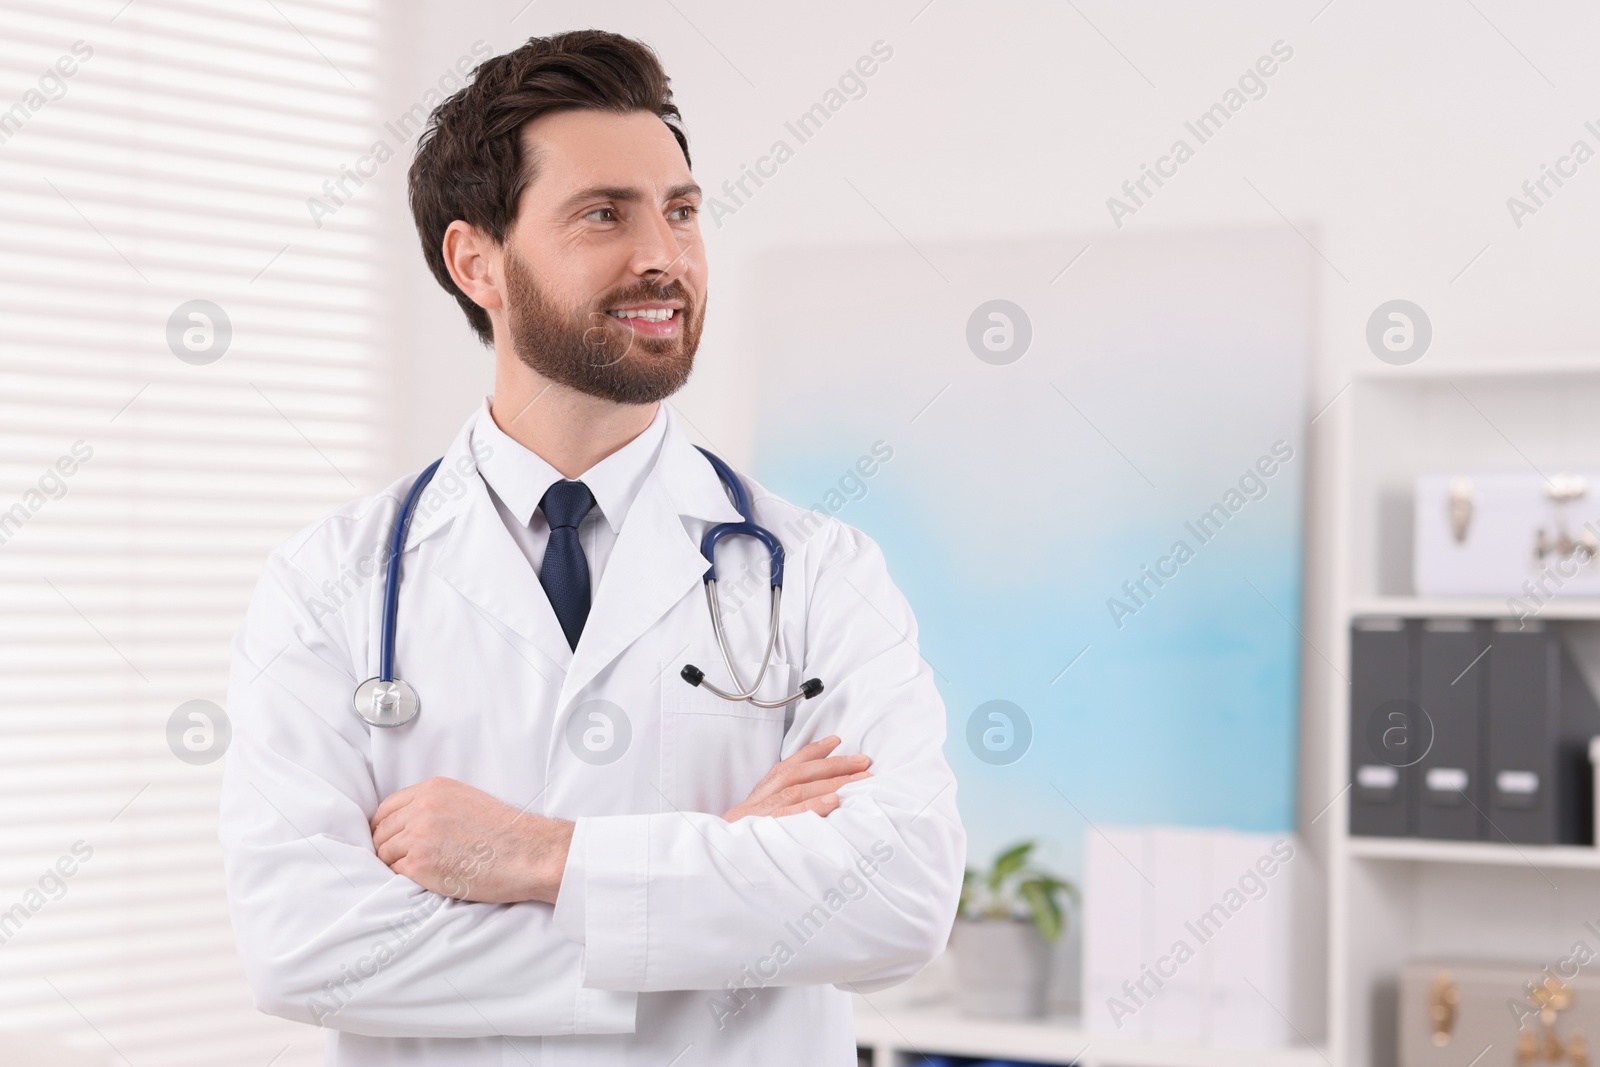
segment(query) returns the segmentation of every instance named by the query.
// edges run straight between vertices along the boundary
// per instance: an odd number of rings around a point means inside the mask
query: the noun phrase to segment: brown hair
[[[520,194],[536,178],[538,158],[524,158],[520,132],[525,123],[560,110],[592,109],[618,113],[645,111],[661,117],[673,134],[688,163],[689,151],[679,109],[673,102],[670,81],[651,47],[629,38],[601,30],[583,30],[532,38],[512,52],[487,59],[475,69],[469,84],[435,108],[421,137],[408,177],[409,202],[427,263],[438,283],[458,301],[479,339],[488,346],[494,342],[489,315],[454,284],[445,263],[441,242],[449,225],[458,218],[487,233],[497,243],[503,243],[516,217]]]

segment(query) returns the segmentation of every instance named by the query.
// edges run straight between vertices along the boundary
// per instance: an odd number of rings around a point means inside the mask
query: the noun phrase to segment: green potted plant
[[[965,1014],[990,1017],[1027,1017],[1043,1015],[1050,946],[1060,938],[1065,926],[1064,900],[1078,901],[1078,889],[1072,884],[1029,863],[1035,843],[1027,840],[1004,850],[985,873],[969,868],[965,873],[952,941],[958,1006]]]

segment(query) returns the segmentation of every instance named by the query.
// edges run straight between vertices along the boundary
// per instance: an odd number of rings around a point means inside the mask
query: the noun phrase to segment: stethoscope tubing
[[[775,650],[779,627],[785,555],[782,544],[771,532],[754,521],[752,504],[741,479],[722,459],[704,448],[696,447],[713,467],[729,494],[741,521],[714,525],[701,540],[701,552],[709,564],[703,580],[714,633],[735,691],[729,692],[706,680],[703,670],[687,663],[679,674],[688,684],[706,689],[718,697],[733,702],[746,702],[765,709],[785,708],[801,699],[811,699],[823,690],[819,679],[805,681],[797,692],[776,700],[758,700],[755,695],[766,676]],[[771,597],[767,640],[760,669],[748,688],[742,681],[731,652],[717,593],[715,551],[720,541],[733,536],[750,536],[768,549]]]
[[[768,637],[761,667],[754,681],[746,688],[734,663],[727,640],[714,579],[705,582],[705,589],[713,624],[713,629],[730,675],[739,692],[729,693],[710,683],[702,680],[702,686],[725,699],[737,701],[748,701],[758,706],[769,707],[780,707],[792,702],[793,698],[777,703],[755,700],[754,696],[766,675],[775,646],[780,614],[782,586],[772,587]]]
[[[386,570],[385,591],[381,629],[379,681],[386,683],[395,681],[394,668],[401,559],[410,523],[421,495],[442,462],[442,457],[426,468],[413,484],[403,502],[392,531]]]

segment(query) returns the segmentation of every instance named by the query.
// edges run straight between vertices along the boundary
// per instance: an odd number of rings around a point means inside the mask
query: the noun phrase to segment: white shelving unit
[[[1416,476],[1426,472],[1538,469],[1546,474],[1600,466],[1600,357],[1542,357],[1462,365],[1445,362],[1361,371],[1313,429],[1314,476],[1307,556],[1306,672],[1301,797],[1302,833],[1324,858],[1329,873],[1327,1039],[1323,1051],[1332,1067],[1395,1067],[1400,968],[1411,959],[1486,959],[1537,965],[1564,955],[1600,912],[1600,854],[1594,848],[1352,837],[1348,832],[1349,628],[1359,616],[1504,618],[1515,615],[1505,599],[1443,600],[1416,596],[1412,583],[1412,501]],[[1539,618],[1562,621],[1565,639],[1583,662],[1600,663],[1600,625],[1600,600],[1571,598],[1541,606]]]
[[[1364,597],[1351,600],[1350,617],[1371,616],[1427,617],[1462,617],[1492,619],[1517,617],[1505,599],[1463,598]],[[1564,600],[1558,598],[1548,602],[1536,612],[1539,618],[1549,620],[1594,620],[1600,617],[1600,606],[1594,598],[1572,598]]]
[[[1406,838],[1351,837],[1348,846],[1349,855],[1360,859],[1400,861],[1405,862],[1502,866],[1526,866],[1538,869],[1600,870],[1600,850],[1587,846],[1531,846],[1484,842],[1442,841]]]

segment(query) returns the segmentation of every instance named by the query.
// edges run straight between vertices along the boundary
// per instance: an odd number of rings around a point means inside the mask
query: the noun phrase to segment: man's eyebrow
[[[572,209],[594,200],[612,200],[624,203],[635,203],[643,199],[641,191],[636,188],[609,186],[594,186],[575,193],[563,204],[563,209]],[[699,198],[702,194],[701,186],[693,182],[687,182],[673,187],[666,192],[666,200],[672,200],[691,197]]]

